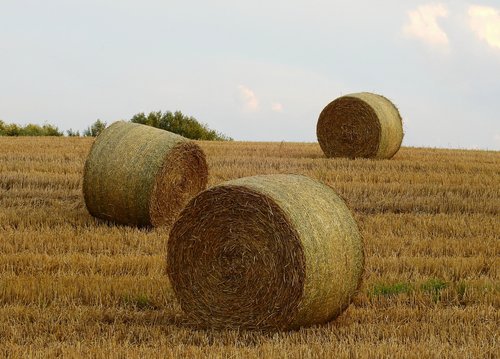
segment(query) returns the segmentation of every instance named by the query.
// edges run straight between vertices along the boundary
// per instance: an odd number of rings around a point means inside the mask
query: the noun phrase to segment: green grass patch
[[[391,296],[409,292],[412,290],[412,286],[408,283],[400,282],[402,283],[388,284],[382,283],[374,285],[371,292],[372,296]]]
[[[432,278],[421,284],[421,289],[425,292],[433,294],[437,294],[441,291],[447,287],[447,283],[439,279]]]
[[[432,295],[434,302],[438,302],[441,298],[441,291],[445,289],[448,286],[447,283],[440,279],[432,278],[421,284],[421,290]]]
[[[153,302],[149,299],[147,295],[143,294],[137,294],[135,295],[127,295],[123,297],[123,302],[127,305],[132,306],[137,309],[141,310],[152,309],[156,309],[156,307]]]

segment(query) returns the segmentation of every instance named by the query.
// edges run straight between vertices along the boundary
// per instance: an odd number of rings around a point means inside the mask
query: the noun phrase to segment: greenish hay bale
[[[290,329],[327,322],[335,318],[345,310],[359,287],[364,265],[363,243],[357,225],[345,203],[330,187],[308,177],[296,175],[267,175],[236,179],[208,189],[191,200],[172,227],[167,247],[167,272],[179,303],[189,319],[201,327],[257,329]]]
[[[93,216],[122,224],[145,226],[170,226],[187,202],[195,195],[207,187],[208,171],[205,155],[199,146],[183,137],[166,131],[143,125],[119,121],[104,130],[96,139],[87,158],[84,171],[83,190],[86,206]]]
[[[392,158],[400,148],[403,137],[402,119],[396,106],[388,99],[380,95],[369,93],[355,93],[338,98],[327,105],[320,114],[317,125],[317,136],[320,146],[327,157],[369,158],[386,159]]]

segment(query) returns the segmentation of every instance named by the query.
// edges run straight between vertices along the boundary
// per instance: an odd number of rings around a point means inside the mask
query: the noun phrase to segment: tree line
[[[57,127],[49,124],[45,124],[41,126],[34,124],[28,124],[23,126],[13,123],[8,124],[0,120],[0,136],[62,136],[63,134]]]
[[[138,113],[131,118],[130,122],[147,125],[169,131],[183,136],[190,139],[203,140],[230,141],[231,138],[215,130],[209,128],[207,124],[202,123],[192,116],[187,116],[178,111],[174,112],[168,111],[166,112],[158,111],[147,113]],[[49,124],[40,125],[34,124],[20,125],[13,123],[6,123],[0,120],[0,136],[64,136],[64,132],[56,126]],[[107,123],[98,119],[81,133],[72,129],[66,130],[66,135],[70,137],[96,137],[107,127]]]

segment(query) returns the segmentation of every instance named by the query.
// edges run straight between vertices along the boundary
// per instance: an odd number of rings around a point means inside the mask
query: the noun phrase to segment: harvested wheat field
[[[102,358],[211,357],[411,357],[498,357],[500,317],[500,229],[498,223],[500,212],[500,152],[402,148],[392,160],[326,159],[318,144],[215,142],[201,142],[210,170],[209,185],[256,174],[291,173],[307,175],[331,185],[353,211],[365,243],[365,278],[352,304],[336,321],[324,325],[291,331],[271,332],[193,329],[176,302],[166,274],[165,251],[167,236],[161,229],[140,229],[101,222],[87,214],[82,193],[82,175],[85,160],[93,140],[84,138],[0,138],[0,357],[71,357],[86,356]]]

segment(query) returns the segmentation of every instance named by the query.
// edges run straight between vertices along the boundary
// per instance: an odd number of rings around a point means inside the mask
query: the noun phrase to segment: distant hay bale
[[[326,106],[320,114],[317,125],[317,136],[320,146],[327,157],[371,158],[386,159],[392,158],[401,146],[403,135],[402,121],[399,111],[391,101],[380,95],[369,93],[355,93],[338,98]]]
[[[363,242],[356,223],[347,207],[331,188],[315,180],[300,175],[265,175],[236,179],[208,189],[191,200],[172,228],[167,248],[167,272],[180,305],[190,319],[202,327],[258,329],[272,328],[281,329],[293,328],[326,322],[335,318],[345,310],[359,286],[364,266]]]
[[[93,216],[123,224],[143,226],[170,226],[189,199],[205,188],[207,183],[208,171],[204,153],[197,144],[178,135],[149,126],[119,121],[104,130],[96,139],[87,158],[84,171],[83,190],[86,206]]]

